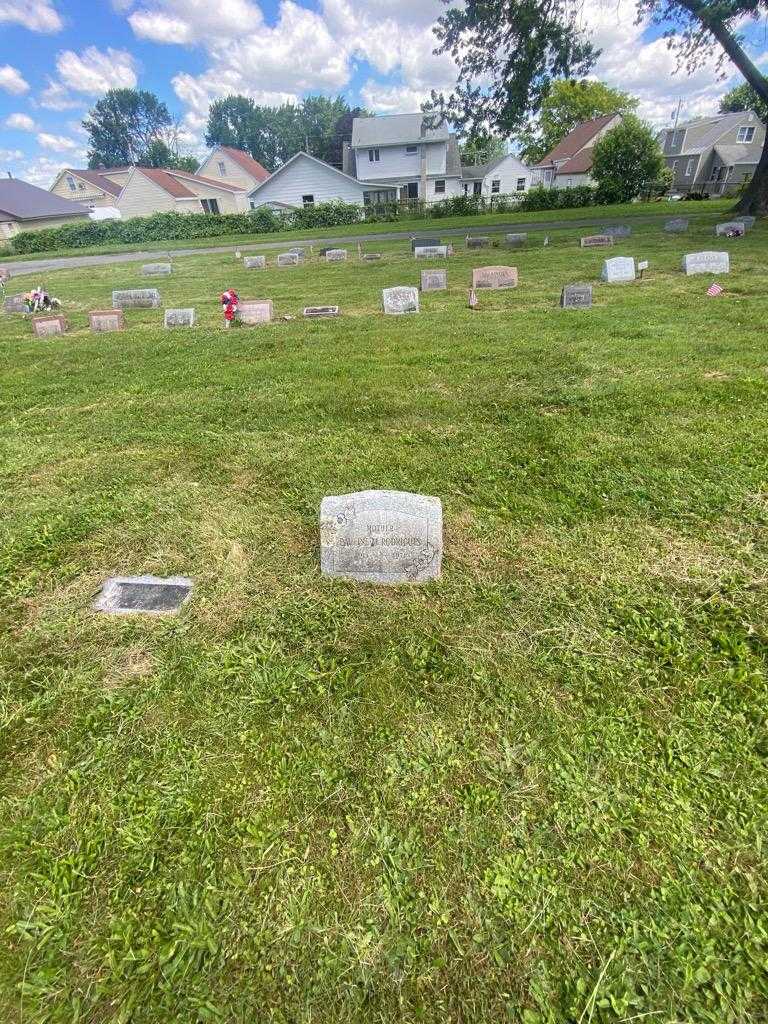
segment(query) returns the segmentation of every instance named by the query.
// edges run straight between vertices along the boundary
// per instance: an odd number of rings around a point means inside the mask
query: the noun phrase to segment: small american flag
[[[473,309],[477,308],[478,304],[477,296],[475,289],[469,289],[468,302],[469,308]]]
[[[711,297],[715,297],[722,294],[724,289],[718,284],[715,281],[708,289],[706,294]]]

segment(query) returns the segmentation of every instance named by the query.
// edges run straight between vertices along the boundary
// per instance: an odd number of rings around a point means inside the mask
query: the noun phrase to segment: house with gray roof
[[[0,178],[0,239],[10,239],[21,231],[35,230],[57,227],[70,223],[89,220],[89,210],[85,205],[66,200],[19,179],[11,178]]]
[[[514,154],[508,153],[483,164],[469,165],[462,165],[462,190],[464,195],[481,196],[492,199],[494,195],[519,196],[527,191],[533,180],[533,171]]]
[[[765,139],[766,127],[753,110],[697,118],[661,131],[657,137],[664,154],[666,164],[673,170],[673,182],[671,190],[685,194],[689,192],[707,192],[713,195],[733,194],[752,178],[760,158]]]

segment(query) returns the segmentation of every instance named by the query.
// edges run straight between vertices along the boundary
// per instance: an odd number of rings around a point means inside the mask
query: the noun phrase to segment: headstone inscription
[[[686,218],[673,218],[665,222],[664,231],[670,233],[683,233],[687,231],[689,227],[689,220]]]
[[[159,308],[161,300],[159,291],[155,289],[132,289],[130,290],[116,290],[112,292],[112,307],[121,309],[130,308]]]
[[[571,284],[564,287],[561,294],[560,304],[562,308],[570,308],[577,309],[590,308],[592,305],[593,293],[592,286],[588,284]]]
[[[322,500],[320,515],[321,571],[325,575],[378,584],[415,583],[440,578],[443,547],[442,506],[439,498],[396,491],[371,490],[356,493],[326,497]]]
[[[727,274],[730,269],[728,252],[708,251],[704,251],[684,255],[682,263],[682,269],[687,276],[704,273],[709,274]]]
[[[602,233],[607,236],[615,238],[621,238],[630,237],[632,233],[632,229],[628,225],[619,224],[617,225],[613,225],[605,226]]]
[[[123,311],[120,309],[113,309],[111,310],[102,310],[92,311],[88,312],[90,330],[95,333],[104,333],[120,331],[125,327]]]
[[[32,319],[33,332],[36,337],[46,337],[65,334],[67,327],[67,320],[62,316],[58,315],[56,316],[50,316],[36,317]]]
[[[177,308],[173,309],[165,309],[164,324],[165,328],[182,327],[194,327],[196,320],[194,308]]]
[[[737,237],[742,236],[746,233],[746,225],[740,220],[725,222],[715,225],[715,236]]]
[[[244,257],[243,262],[245,269],[266,269],[266,257],[263,255],[257,255],[255,256],[248,256]]]
[[[26,312],[26,306],[24,294],[19,294],[14,296],[8,296],[4,302],[4,311],[7,313],[22,313]]]
[[[193,585],[192,580],[186,577],[170,577],[165,579],[150,575],[131,577],[115,577],[107,579],[93,604],[94,610],[114,614],[166,614],[178,612],[191,596]]]
[[[585,236],[580,239],[580,246],[583,248],[614,246],[614,240],[612,236],[601,234],[602,235]]]
[[[259,300],[240,300],[238,308],[238,319],[245,324],[252,325],[272,322],[273,316],[273,305],[272,300],[264,299]]]
[[[437,246],[419,246],[414,249],[414,254],[415,258],[446,258],[449,254],[449,246],[445,245]]]
[[[636,280],[636,269],[634,257],[616,257],[604,261],[601,277],[604,282],[611,283],[622,283]]]
[[[505,289],[517,287],[518,283],[518,272],[516,267],[498,266],[490,266],[472,269],[472,288],[483,289]]]
[[[303,309],[303,316],[309,318],[327,318],[339,316],[340,312],[339,306],[312,306]]]
[[[432,237],[413,237],[411,240],[411,249],[414,253],[416,248],[439,246],[443,244],[441,239]]]
[[[528,239],[528,233],[509,233],[505,235],[505,241],[508,247],[518,247],[527,243]]]
[[[382,290],[382,297],[384,313],[390,315],[401,315],[419,312],[419,294],[417,288],[405,286],[398,286]]]
[[[277,257],[277,267],[296,266],[299,264],[300,260],[298,253],[281,253]]]
[[[491,243],[490,237],[486,236],[478,236],[474,237],[467,237],[466,242],[467,249],[476,249],[489,247]]]
[[[143,276],[169,276],[172,272],[172,265],[169,263],[154,263],[143,265],[141,269]]]
[[[345,249],[331,249],[326,252],[325,257],[326,262],[339,262],[346,261],[348,257],[348,251]]]
[[[425,270],[420,272],[420,288],[422,292],[447,290],[447,271],[443,270]]]

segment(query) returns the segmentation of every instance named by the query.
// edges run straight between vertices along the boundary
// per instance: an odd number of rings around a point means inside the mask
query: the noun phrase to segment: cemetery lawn
[[[464,227],[477,233],[501,224],[518,223],[545,225],[549,222],[572,221],[594,221],[601,224],[610,219],[643,216],[707,218],[716,213],[724,220],[734,205],[733,198],[706,201],[633,203],[572,209],[461,216],[436,219],[419,219],[377,223],[366,223],[286,231],[267,234],[243,234],[126,244],[115,243],[19,255],[0,255],[0,260],[5,263],[65,256],[110,254],[124,252],[170,252],[189,249],[245,245],[251,243],[271,244],[281,241],[291,242],[300,239],[314,239],[348,237],[397,232],[411,232],[424,235],[439,235],[442,229]],[[366,243],[371,252],[375,243]]]
[[[764,1022],[768,1015],[767,726],[768,601],[768,224],[742,239],[713,239],[710,223],[678,237],[644,225],[612,250],[579,250],[574,230],[516,252],[461,250],[446,263],[412,261],[404,243],[382,245],[385,261],[247,271],[231,257],[179,258],[172,278],[146,281],[135,264],[54,273],[44,283],[63,300],[72,329],[64,339],[36,341],[23,317],[0,316],[0,680],[3,708],[0,844],[0,1019],[6,1024],[203,1022],[365,1024]],[[317,517],[322,496],[379,486],[440,496],[446,517],[443,579],[421,587],[380,588],[320,577]],[[98,616],[89,605],[108,575],[191,575],[193,598],[177,618]],[[161,310],[127,310],[125,333],[91,336],[85,312],[109,307],[112,288],[159,287],[165,306],[196,306],[198,329],[163,331]],[[221,330],[216,295],[228,285],[297,319],[254,329]],[[420,268],[447,265],[450,291],[424,295],[419,316],[383,317],[380,288],[417,282]],[[682,253],[728,248],[733,265],[720,298],[706,297],[712,277],[681,275]],[[466,308],[471,266],[516,264],[520,288],[481,294],[479,311]],[[611,287],[598,282],[602,259],[613,254],[651,260],[646,280]],[[591,311],[560,311],[560,287],[581,280],[596,285]],[[302,306],[339,302],[343,318],[305,323]]]

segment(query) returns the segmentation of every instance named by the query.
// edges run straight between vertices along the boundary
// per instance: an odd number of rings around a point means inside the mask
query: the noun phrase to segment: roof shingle
[[[582,149],[617,116],[615,112],[583,122],[576,127],[536,165],[537,167],[546,166],[556,161],[567,160],[573,157]]]
[[[19,179],[9,178],[1,178],[0,183],[0,211],[19,221],[51,218],[88,216],[89,209],[83,204],[62,198]]]

